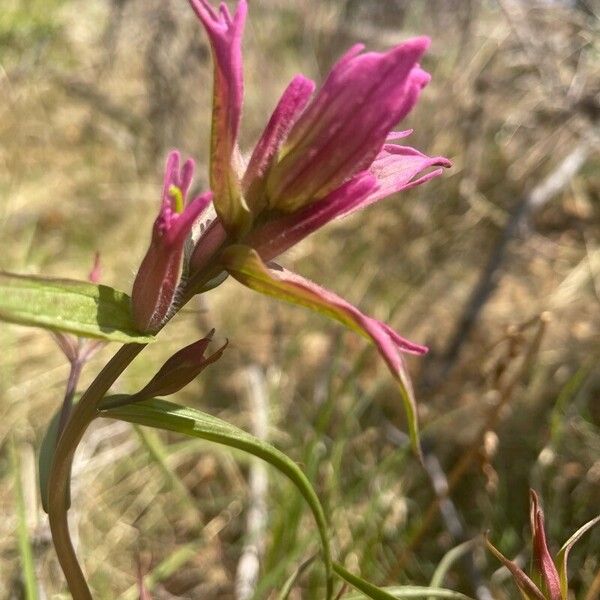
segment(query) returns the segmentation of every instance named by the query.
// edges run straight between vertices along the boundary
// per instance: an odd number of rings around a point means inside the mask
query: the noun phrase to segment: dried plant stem
[[[249,477],[249,506],[246,521],[246,533],[248,540],[244,547],[237,567],[236,580],[236,595],[239,600],[250,600],[254,595],[259,574],[260,558],[263,553],[265,544],[265,531],[267,519],[267,511],[266,500],[268,484],[268,476],[266,465],[257,459],[251,463]],[[268,425],[268,398],[263,371],[258,365],[252,365],[247,368],[248,390],[247,394],[251,413],[253,434],[260,439],[266,440]]]
[[[80,566],[70,538],[67,515],[67,491],[73,459],[77,446],[89,425],[97,415],[97,410],[101,400],[119,376],[141,351],[146,346],[142,344],[126,344],[113,356],[80,399],[79,403],[75,406],[59,440],[53,462],[49,482],[49,521],[54,545],[71,594],[75,600],[92,600],[92,596]]]
[[[579,142],[555,169],[526,195],[521,199],[510,217],[481,274],[479,279],[470,296],[444,352],[442,367],[434,379],[438,382],[443,381],[455,364],[462,348],[473,328],[483,308],[498,286],[510,243],[525,226],[531,215],[543,207],[566,187],[585,164],[594,148],[595,137],[591,134]]]
[[[530,368],[532,361],[537,354],[549,320],[549,315],[545,313],[539,317],[537,329],[517,372],[505,384],[500,391],[498,400],[491,409],[485,421],[478,430],[477,434],[458,462],[449,473],[447,484],[442,492],[436,489],[436,497],[429,506],[417,529],[410,537],[407,545],[400,555],[390,576],[395,579],[404,567],[409,557],[425,536],[436,519],[445,499],[450,495],[476,458],[483,439],[487,431],[496,429],[504,408],[513,397],[514,390]]]

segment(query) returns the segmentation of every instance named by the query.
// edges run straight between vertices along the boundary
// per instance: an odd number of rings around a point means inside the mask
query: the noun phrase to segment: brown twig
[[[540,347],[549,319],[549,314],[545,313],[539,317],[537,329],[524,357],[519,367],[513,376],[499,390],[498,399],[492,408],[470,444],[460,459],[450,472],[446,485],[436,490],[436,497],[430,504],[417,528],[411,536],[405,548],[399,556],[395,567],[389,577],[393,579],[397,577],[416,548],[422,541],[437,518],[444,502],[450,495],[476,458],[485,436],[486,432],[496,429],[504,408],[513,397],[514,390],[527,373]]]
[[[444,380],[457,361],[464,343],[468,338],[483,308],[497,287],[501,276],[501,270],[505,263],[509,244],[526,226],[532,214],[544,206],[564,189],[583,166],[592,152],[594,145],[594,141],[591,135],[579,142],[571,152],[566,156],[558,167],[521,199],[508,221],[485,266],[449,341],[443,356],[441,366],[435,377],[434,384]]]

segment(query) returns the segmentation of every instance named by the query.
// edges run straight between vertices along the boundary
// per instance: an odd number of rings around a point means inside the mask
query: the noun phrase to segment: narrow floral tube
[[[195,274],[201,272],[209,263],[219,249],[220,249],[227,238],[227,234],[219,216],[209,223],[196,242],[190,258],[190,274]]]
[[[256,251],[246,246],[234,245],[225,250],[221,259],[225,269],[242,284],[258,292],[295,304],[303,306],[338,321],[350,329],[369,339],[374,344],[398,383],[407,417],[409,431],[413,448],[421,456],[416,405],[411,382],[401,352],[423,354],[427,352],[427,348],[403,338],[396,333],[391,336],[389,327],[380,321],[363,314],[355,307],[337,295],[303,278],[280,267],[269,268],[265,265]]]
[[[212,193],[206,193],[193,199],[190,203],[186,205],[186,196],[190,186],[194,168],[193,161],[188,160],[180,171],[180,155],[175,151],[168,156],[165,173],[161,209],[153,227],[151,242],[148,250],[141,264],[133,285],[132,296],[132,305],[134,320],[140,331],[147,332],[157,331],[168,316],[173,306],[182,271],[182,261],[185,244],[195,221],[212,201]]]
[[[406,116],[417,100],[421,90],[429,80],[429,75],[419,68],[418,61],[429,45],[429,38],[423,37],[409,40],[384,53],[370,52],[362,54],[362,46],[355,46],[334,66],[321,89],[293,127],[280,151],[278,162],[272,168],[267,179],[267,194],[270,205],[281,210],[292,212],[312,201],[322,198],[356,173],[369,167],[381,149],[393,126]]]
[[[215,197],[215,208],[227,231],[237,232],[247,226],[248,210],[241,193],[240,176],[236,169],[237,141],[243,98],[243,74],[241,45],[247,12],[247,0],[240,0],[233,17],[223,2],[217,12],[207,0],[189,0],[190,4],[207,32],[211,46],[214,63],[213,109],[211,139],[210,166],[210,185]]]

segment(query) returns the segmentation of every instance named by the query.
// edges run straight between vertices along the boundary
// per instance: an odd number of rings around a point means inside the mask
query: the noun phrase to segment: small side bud
[[[141,264],[134,282],[132,294],[132,304],[134,320],[141,332],[156,332],[169,315],[176,297],[176,292],[181,278],[184,249],[186,241],[196,220],[208,206],[212,200],[212,193],[207,193],[197,197],[186,205],[186,196],[191,183],[194,167],[193,161],[189,160],[179,170],[180,157],[178,152],[172,152],[168,157],[165,174],[161,207],[160,212],[154,224],[150,246]]]
[[[215,352],[208,356],[204,356],[214,334],[214,328],[207,336],[181,349],[168,359],[146,386],[135,395],[134,402],[154,397],[170,395],[182,389],[193,380],[209,365],[217,361],[222,355],[229,342],[227,342]]]

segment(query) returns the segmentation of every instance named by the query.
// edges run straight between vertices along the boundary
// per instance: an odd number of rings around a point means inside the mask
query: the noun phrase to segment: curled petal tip
[[[417,36],[419,37],[412,38],[404,42],[405,46],[413,48],[417,51],[422,53],[426,52],[429,48],[431,44],[431,38],[428,36]]]

